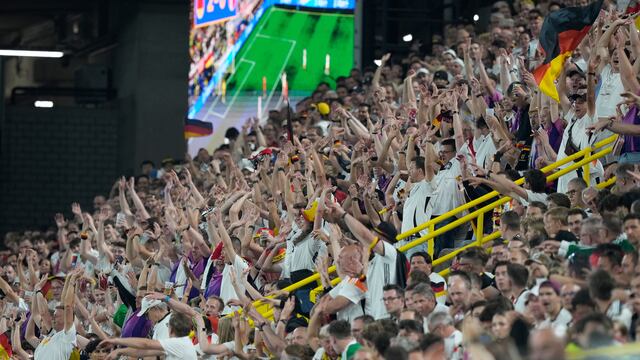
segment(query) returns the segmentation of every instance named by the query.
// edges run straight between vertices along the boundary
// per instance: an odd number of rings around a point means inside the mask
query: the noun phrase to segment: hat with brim
[[[143,297],[141,304],[141,308],[139,312],[137,314],[138,317],[142,317],[147,311],[153,307],[160,305],[162,303],[160,300],[148,298],[149,297],[145,297],[144,299]]]

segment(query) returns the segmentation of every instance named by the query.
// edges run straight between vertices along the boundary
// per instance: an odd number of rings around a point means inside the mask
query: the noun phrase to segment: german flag
[[[589,31],[592,25],[598,16],[604,0],[599,0],[583,7],[573,7],[561,9],[550,14],[545,19],[539,37],[539,46],[545,55],[544,63],[534,70],[533,74],[541,91],[549,96],[559,102],[559,96],[554,82],[560,74],[563,68],[566,58],[569,57]]]
[[[6,332],[5,334],[0,334],[0,360],[9,360],[13,354],[12,353],[12,347]]]
[[[185,139],[196,137],[200,137],[207,136],[213,133],[212,123],[193,119],[186,119],[186,121],[184,129],[184,133]]]

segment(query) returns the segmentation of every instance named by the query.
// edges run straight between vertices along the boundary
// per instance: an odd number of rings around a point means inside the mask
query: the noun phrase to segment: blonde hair
[[[223,317],[219,319],[218,326],[218,338],[219,338],[218,342],[221,344],[227,342],[233,341],[235,334],[234,328],[232,324],[232,317]]]

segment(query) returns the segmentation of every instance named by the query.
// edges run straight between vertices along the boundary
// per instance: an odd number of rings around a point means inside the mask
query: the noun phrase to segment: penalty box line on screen
[[[261,34],[257,34],[256,37],[266,38],[267,39],[278,40],[282,41],[289,42],[291,46],[288,53],[286,58],[278,74],[282,74],[297,44],[297,40],[288,39],[266,35]],[[263,105],[264,107],[268,108],[270,102],[274,93],[275,93],[275,88],[277,87],[278,81],[276,80],[273,85],[267,98]],[[280,101],[277,102],[276,109],[280,105]]]
[[[273,13],[273,9],[270,9],[266,15],[266,18],[261,23],[259,28],[255,30],[255,36],[251,40],[244,52],[243,56],[239,59],[239,62],[246,61],[250,61],[245,58],[244,54],[247,54],[253,46],[255,42],[256,38],[261,32]],[[206,114],[211,114],[215,116],[224,118],[228,113],[230,108],[232,104],[229,104],[224,114],[220,114],[212,110],[217,106],[221,96],[215,98],[213,104],[209,108]],[[241,91],[241,87],[237,89],[236,94]],[[250,71],[248,74],[252,73]],[[236,75],[234,73],[232,76]],[[232,100],[235,101],[235,98]]]
[[[242,80],[242,81],[238,87],[238,89],[234,94],[225,111],[223,114],[213,111],[219,100],[222,96],[217,96],[214,102],[210,108],[209,113],[210,114],[221,118],[225,118],[229,112],[236,100],[240,91],[244,86],[244,85],[249,78],[255,66],[255,63],[256,62],[244,59],[240,59],[239,63],[245,62],[250,64],[251,66],[250,70],[246,74]],[[231,77],[235,76],[235,72]]]

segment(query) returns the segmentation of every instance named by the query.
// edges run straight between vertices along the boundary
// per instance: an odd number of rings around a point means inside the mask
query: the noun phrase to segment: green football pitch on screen
[[[235,71],[227,75],[227,96],[236,92],[253,91],[261,92],[263,88],[263,77],[266,77],[267,95],[271,96],[273,92],[281,90],[280,74],[286,72],[290,90],[299,91],[313,91],[320,82],[325,81],[334,87],[336,77],[347,76],[353,65],[354,23],[353,14],[311,12],[271,7],[265,12],[252,33],[235,58]],[[325,74],[326,57],[328,53],[330,58],[329,75]],[[306,48],[306,69],[303,68],[303,53]]]

